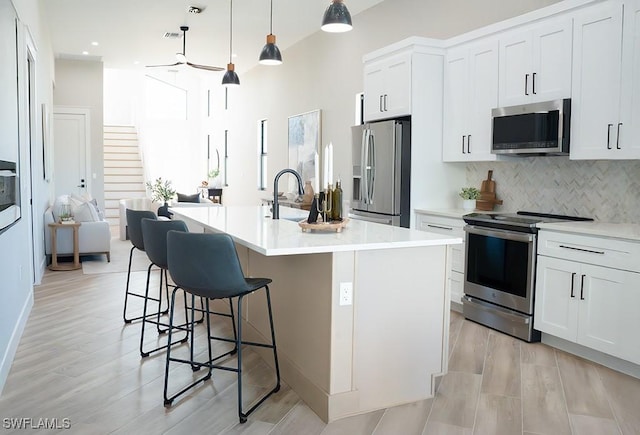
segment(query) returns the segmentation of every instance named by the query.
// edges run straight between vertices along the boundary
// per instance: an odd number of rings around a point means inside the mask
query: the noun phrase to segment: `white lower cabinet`
[[[465,223],[462,219],[422,213],[417,213],[417,229],[424,231],[448,235],[455,237],[461,237],[464,243],[457,245],[449,245],[447,255],[447,269],[448,283],[452,302],[460,304],[464,293],[465,249],[465,234],[463,228]]]
[[[598,245],[598,238],[592,238],[588,245],[571,244],[569,235],[562,246],[568,250],[565,258],[556,258],[538,254],[537,265],[535,314],[535,328],[546,333],[640,365],[640,339],[637,332],[640,328],[640,317],[637,312],[640,302],[640,273],[571,260],[571,250],[575,250],[580,255],[584,255],[584,249],[590,250],[594,256],[604,258],[608,251],[615,252],[615,246],[602,247]],[[543,230],[538,244],[543,252],[558,239],[550,240],[544,236]],[[580,241],[586,241],[583,236]]]

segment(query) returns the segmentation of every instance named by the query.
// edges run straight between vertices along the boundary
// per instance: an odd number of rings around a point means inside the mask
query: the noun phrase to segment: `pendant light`
[[[236,86],[240,84],[238,75],[234,70],[234,65],[232,62],[232,52],[233,16],[232,10],[233,8],[233,0],[230,0],[230,48],[229,52],[230,56],[226,71],[223,77],[222,82],[222,86]]]
[[[272,32],[273,28],[273,0],[271,0],[270,5],[270,32],[266,38],[266,44],[261,51],[259,59],[259,63],[265,65],[280,65],[282,62],[282,57],[279,48],[275,45],[276,39]]]
[[[326,32],[337,33],[346,32],[352,30],[352,23],[351,16],[346,6],[344,5],[343,0],[333,0],[326,10],[324,14],[321,29]]]

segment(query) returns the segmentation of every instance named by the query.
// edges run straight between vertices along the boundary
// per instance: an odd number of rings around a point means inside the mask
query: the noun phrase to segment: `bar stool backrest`
[[[141,224],[141,220],[145,218],[152,219],[157,219],[155,212],[144,210],[135,210],[127,209],[126,211],[128,234],[133,246],[142,251],[145,250]]]
[[[169,272],[176,285],[194,294],[212,299],[232,297],[243,293],[251,289],[246,283],[232,238],[228,234],[187,233],[175,231],[169,231],[167,235],[167,251]]]
[[[168,269],[167,256],[167,233],[172,230],[185,232],[189,232],[185,222],[180,220],[162,220],[143,218],[141,221],[141,226],[145,251],[150,261],[157,266],[163,269]]]

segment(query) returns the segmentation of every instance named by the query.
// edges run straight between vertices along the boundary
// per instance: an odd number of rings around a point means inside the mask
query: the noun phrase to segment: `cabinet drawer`
[[[465,234],[463,228],[465,226],[465,222],[461,219],[451,218],[439,216],[417,214],[417,229],[424,231],[464,238]]]
[[[631,242],[620,240],[542,230],[539,234],[538,245],[538,254],[543,255],[623,270],[640,272],[640,243]]]

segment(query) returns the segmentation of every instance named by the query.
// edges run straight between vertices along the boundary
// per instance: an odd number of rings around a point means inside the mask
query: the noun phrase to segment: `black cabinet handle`
[[[532,75],[532,90],[533,94],[536,94],[535,85],[536,74],[535,71]]]
[[[612,124],[608,124],[607,131],[607,149],[611,150],[612,149],[610,145],[610,141],[611,127],[614,125]]]
[[[462,138],[462,153],[466,155],[465,150],[464,144],[466,135],[463,135]]]
[[[603,251],[598,251],[587,249],[574,247],[563,245],[559,245],[560,248],[568,249],[572,250],[585,252],[589,253],[598,254],[604,255],[606,253]]]
[[[525,95],[527,96],[529,95],[528,90],[528,84],[529,74],[525,74]]]
[[[379,111],[382,112],[383,112],[383,95],[380,95],[379,100]]]
[[[427,227],[436,228],[445,230],[449,230],[452,231],[453,229],[452,227],[448,227],[442,226],[431,224],[427,224]]]
[[[586,275],[582,274],[581,277],[581,285],[580,296],[580,300],[585,300],[584,295],[584,280]]]
[[[576,274],[574,271],[571,276],[571,289],[570,296],[571,298],[575,298],[574,289],[574,283]]]
[[[472,136],[470,135],[468,135],[467,140],[467,153],[471,154],[470,153],[470,141]]]
[[[617,130],[616,147],[616,149],[620,150],[621,149],[619,145],[620,131],[620,127],[624,124],[622,123],[618,123]]]

